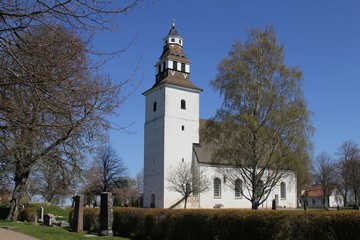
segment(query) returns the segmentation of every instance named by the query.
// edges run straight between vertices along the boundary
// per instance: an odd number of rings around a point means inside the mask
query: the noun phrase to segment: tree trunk
[[[252,199],[252,210],[257,210],[259,206],[258,202],[254,199]]]
[[[8,213],[7,220],[11,220],[14,221],[18,220],[19,212],[20,201],[25,194],[26,192],[30,171],[24,171],[21,173],[16,175],[14,181],[15,179],[15,185],[14,190],[12,196],[9,214]]]
[[[187,202],[188,196],[185,196],[184,201],[184,208],[185,210],[187,206]]]
[[[348,189],[347,186],[345,186],[344,191],[345,192],[344,195],[344,207],[347,207],[347,193]]]

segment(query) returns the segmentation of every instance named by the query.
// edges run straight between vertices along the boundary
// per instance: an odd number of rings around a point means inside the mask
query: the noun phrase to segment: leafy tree
[[[92,162],[88,171],[87,178],[87,184],[85,187],[85,192],[91,196],[95,196],[101,194],[101,192],[109,192],[115,189],[123,187],[124,185],[127,186],[127,169],[124,165],[122,160],[113,148],[109,145],[105,145],[98,148],[95,156]]]
[[[205,173],[198,168],[192,167],[190,163],[185,163],[183,162],[174,167],[169,170],[167,178],[168,184],[168,190],[176,192],[183,196],[184,204],[184,208],[188,207],[187,206],[187,202],[188,198],[191,194],[198,194],[205,191],[209,190],[210,183]]]
[[[335,165],[330,155],[325,152],[323,152],[316,156],[316,157],[313,168],[313,175],[314,181],[322,186],[323,194],[323,201],[324,209],[328,203],[329,197],[333,189],[334,190],[337,186],[337,173]]]
[[[237,174],[228,174],[235,179],[230,179],[233,183],[239,177],[243,179],[243,184],[248,193],[243,196],[250,201],[254,210],[268,198],[271,191],[279,181],[288,175],[291,169],[296,172],[307,171],[307,168],[301,169],[296,167],[303,165],[308,166],[310,147],[309,139],[312,129],[309,119],[309,115],[302,91],[302,72],[296,67],[287,67],[284,63],[284,47],[277,43],[275,32],[272,27],[267,27],[264,32],[257,29],[250,30],[249,38],[245,43],[237,42],[233,45],[227,58],[223,59],[218,66],[218,74],[211,84],[223,97],[224,101],[222,107],[218,110],[214,119],[208,121],[202,132],[202,137],[205,141],[214,150],[213,161],[233,166]]]
[[[358,166],[360,163],[360,150],[355,142],[351,140],[347,140],[340,146],[337,153],[338,159],[338,164],[339,168],[338,168],[340,179],[341,186],[343,190],[344,201],[345,207],[349,201],[348,197],[350,190],[352,190],[356,199],[358,199],[357,194],[360,187],[360,167]]]

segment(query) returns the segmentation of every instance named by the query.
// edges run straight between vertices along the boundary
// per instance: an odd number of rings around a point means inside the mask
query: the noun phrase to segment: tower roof
[[[179,35],[175,27],[175,19],[173,19],[172,22],[172,27],[169,32],[168,36],[179,36]]]
[[[151,89],[163,84],[168,84],[182,87],[191,89],[197,91],[202,91],[202,89],[198,88],[191,82],[190,77],[190,66],[191,62],[187,58],[186,54],[183,50],[183,38],[179,34],[175,27],[175,20],[172,20],[172,26],[167,36],[163,40],[164,42],[163,51],[158,61],[155,65],[157,71],[155,84],[153,85]]]

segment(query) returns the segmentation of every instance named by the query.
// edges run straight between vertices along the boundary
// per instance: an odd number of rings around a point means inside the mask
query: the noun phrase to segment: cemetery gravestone
[[[79,195],[74,197],[75,206],[74,209],[73,226],[73,231],[78,232],[82,232],[83,230],[83,196],[79,196]]]
[[[106,192],[105,192],[101,194],[100,217],[100,235],[105,236],[113,236],[112,226],[113,224],[113,204],[112,193]]]

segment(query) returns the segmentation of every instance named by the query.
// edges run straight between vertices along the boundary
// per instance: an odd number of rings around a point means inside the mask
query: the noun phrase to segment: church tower
[[[167,179],[169,170],[177,166],[182,163],[191,163],[192,156],[193,143],[199,143],[199,94],[202,90],[194,85],[190,79],[190,62],[187,58],[183,50],[184,40],[176,31],[174,19],[171,28],[168,34],[163,40],[164,42],[163,51],[158,61],[155,65],[156,70],[155,83],[151,88],[143,93],[146,99],[145,112],[144,157],[144,207],[168,208],[181,199],[181,195],[175,192],[168,191]]]

